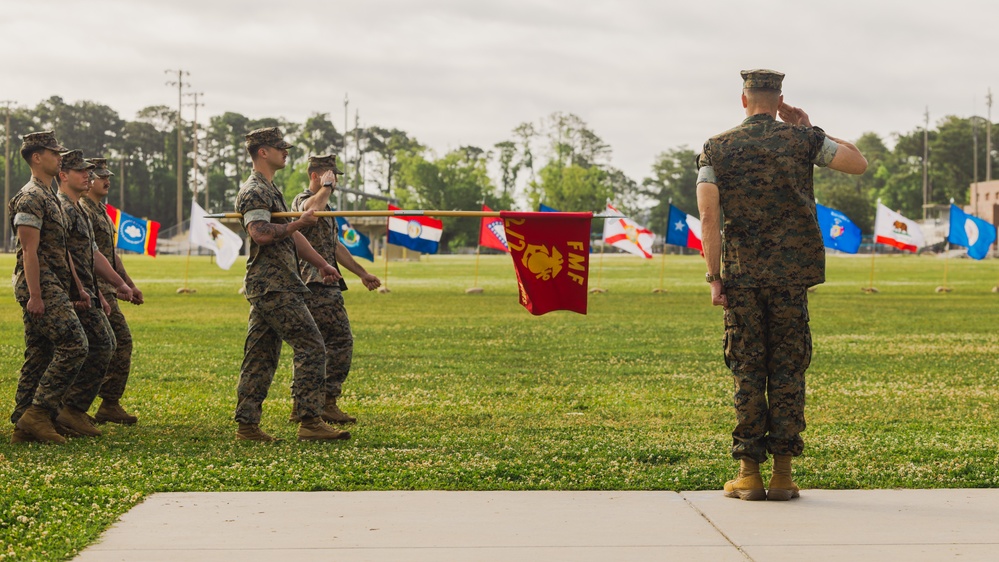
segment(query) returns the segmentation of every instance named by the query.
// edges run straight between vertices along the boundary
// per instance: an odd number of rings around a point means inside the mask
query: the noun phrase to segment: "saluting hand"
[[[792,106],[783,102],[782,101],[778,108],[778,116],[786,123],[797,125],[811,126],[809,118],[807,114],[803,109]]]
[[[337,177],[333,170],[328,170],[324,172],[320,179],[320,185],[324,186],[328,184],[333,186],[337,186]]]

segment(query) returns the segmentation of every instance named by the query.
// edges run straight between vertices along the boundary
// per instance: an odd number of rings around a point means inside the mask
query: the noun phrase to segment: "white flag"
[[[892,246],[902,250],[917,252],[919,248],[925,245],[925,239],[918,224],[891,210],[882,204],[878,202],[875,226],[875,242]]]
[[[603,239],[604,242],[630,253],[646,258],[652,258],[652,244],[655,237],[651,231],[639,225],[629,218],[615,218],[611,219],[605,219]],[[606,210],[607,214],[614,215],[621,215],[617,209],[608,204]]]
[[[216,253],[216,261],[220,268],[228,270],[236,260],[244,243],[241,237],[223,225],[216,219],[206,217],[207,212],[192,200],[190,232],[190,243],[212,251]]]

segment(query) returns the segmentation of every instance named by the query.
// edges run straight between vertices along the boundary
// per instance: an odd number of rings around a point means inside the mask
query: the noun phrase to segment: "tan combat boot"
[[[16,427],[41,442],[61,444],[66,443],[66,439],[57,433],[54,426],[49,412],[40,406],[31,405],[28,409],[17,422]]]
[[[61,425],[82,436],[87,436],[94,437],[102,435],[102,432],[90,422],[89,416],[84,412],[70,406],[63,405],[59,410],[56,420],[56,424]]]
[[[239,423],[239,428],[236,435],[238,440],[244,440],[264,442],[276,442],[281,440],[268,434],[259,428],[259,424],[241,423]]]
[[[137,421],[137,417],[126,412],[121,405],[119,401],[105,398],[102,402],[94,417],[96,423],[114,423],[124,425],[134,425]]]
[[[338,407],[336,397],[328,397],[321,417],[325,421],[330,423],[345,424],[351,424],[356,422],[356,418],[345,413]]]
[[[293,406],[289,418],[289,423],[300,423],[301,419],[298,413],[297,409],[297,405],[293,401]]]
[[[724,487],[725,497],[736,498],[749,501],[758,501],[767,499],[767,494],[762,481],[759,470],[759,464],[755,461],[747,459],[741,459],[739,472],[736,478],[725,483]]]
[[[302,419],[298,432],[298,439],[303,441],[312,440],[349,440],[351,436],[349,432],[333,428],[326,423],[319,417],[303,418]]]
[[[791,473],[791,461],[792,457],[783,455],[780,456],[774,455],[773,473],[768,486],[769,490],[767,495],[767,499],[773,501],[787,501],[794,498],[798,498],[800,489],[795,484],[792,480]]]
[[[28,442],[37,442],[38,440],[34,436],[27,432],[15,426],[13,434],[10,443],[12,444]]]

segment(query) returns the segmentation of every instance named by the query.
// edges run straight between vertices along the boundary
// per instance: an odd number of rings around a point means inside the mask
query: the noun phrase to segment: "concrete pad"
[[[745,557],[677,494],[670,492],[328,492],[170,493],[156,494],[123,516],[97,543],[83,552],[76,560],[217,560],[222,559],[269,560],[288,555],[345,560],[508,560],[512,559],[577,560],[662,560],[745,561]]]

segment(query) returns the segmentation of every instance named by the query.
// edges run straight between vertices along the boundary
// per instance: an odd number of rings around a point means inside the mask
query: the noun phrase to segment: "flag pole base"
[[[813,286],[811,287],[809,287],[805,290],[809,293],[814,293],[817,291],[817,287]]]
[[[953,291],[954,290],[950,287],[944,286],[937,286],[935,290],[936,293],[948,293]]]
[[[999,285],[995,286],[991,289],[991,292],[995,293],[999,293]]]
[[[385,286],[384,286],[377,288],[377,292],[382,293],[387,293],[391,292],[389,288]]]
[[[879,292],[877,288],[873,287],[863,287],[862,286],[861,291],[867,294],[874,294]]]
[[[465,290],[466,294],[480,294],[484,292],[484,289],[479,287],[473,287]]]
[[[197,292],[197,290],[192,288],[181,287],[183,288],[178,288],[176,292],[178,294],[192,294]]]
[[[589,288],[589,293],[593,294],[598,293],[606,293],[608,289],[600,288],[591,288],[590,290]]]
[[[653,290],[652,288],[652,293],[657,294],[664,294],[668,293],[668,290],[663,288],[654,288]]]

